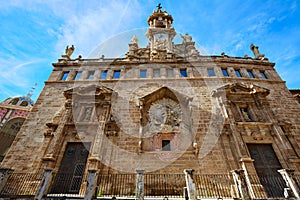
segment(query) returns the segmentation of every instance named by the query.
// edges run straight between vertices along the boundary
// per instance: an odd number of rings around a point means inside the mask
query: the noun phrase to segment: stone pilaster
[[[196,188],[195,184],[193,180],[193,174],[194,170],[192,169],[185,169],[184,171],[185,175],[187,190],[188,196],[190,200],[197,200],[197,195]]]
[[[136,180],[136,200],[143,200],[144,198],[144,174],[145,170],[136,170],[137,175]]]
[[[39,185],[35,196],[35,200],[40,200],[47,195],[52,179],[53,175],[53,169],[45,169],[44,172],[42,179]]]
[[[97,174],[97,170],[88,170],[87,182],[84,198],[84,200],[88,200],[96,198],[96,194],[95,194],[97,183],[97,179],[98,175]]]
[[[251,199],[250,196],[247,185],[247,182],[246,182],[244,170],[234,170],[232,171],[231,171],[236,188],[239,199],[240,198],[244,200],[249,200]]]
[[[300,198],[300,191],[297,185],[297,184],[293,178],[293,174],[294,170],[288,169],[280,169],[282,170],[278,170],[278,171],[282,176],[286,183],[287,187],[291,190],[293,194],[292,194],[293,196],[286,195],[288,196],[285,198],[294,197],[298,199]]]

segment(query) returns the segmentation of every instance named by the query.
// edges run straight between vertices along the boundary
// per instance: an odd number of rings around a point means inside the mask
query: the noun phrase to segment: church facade
[[[172,16],[158,7],[147,20],[149,26],[146,35],[149,40],[148,47],[140,47],[138,38],[134,35],[129,44],[129,49],[124,58],[71,58],[75,46],[67,47],[66,52],[53,66],[53,70],[45,86],[10,150],[2,162],[0,167],[12,170],[16,173],[44,173],[45,169],[50,170],[52,174],[47,193],[84,193],[88,181],[86,177],[93,172],[96,177],[113,174],[133,174],[140,169],[146,174],[164,174],[170,175],[183,174],[184,169],[194,169],[194,174],[203,175],[230,175],[229,181],[231,186],[228,191],[232,197],[242,196],[241,190],[232,186],[245,176],[249,195],[255,195],[259,191],[262,196],[274,196],[271,187],[280,192],[276,196],[283,196],[286,181],[278,171],[283,169],[287,176],[299,185],[300,164],[300,106],[274,68],[275,64],[271,62],[252,44],[250,48],[255,57],[232,57],[223,53],[219,56],[203,56],[196,48],[192,37],[187,34],[181,36],[181,43],[175,44],[173,40],[177,33],[172,25],[173,20]],[[270,185],[263,181],[262,177],[276,177],[282,185],[278,184]],[[59,183],[58,176],[66,174],[70,176],[70,181],[63,180]],[[293,169],[298,179],[289,175],[285,169]],[[62,184],[73,185],[78,185],[60,191]],[[251,187],[251,176],[260,177]],[[94,177],[95,186],[102,181]],[[125,180],[119,180],[120,185]],[[294,190],[290,189],[295,196]]]

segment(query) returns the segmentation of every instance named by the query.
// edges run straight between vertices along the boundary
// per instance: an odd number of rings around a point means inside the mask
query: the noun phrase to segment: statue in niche
[[[91,117],[92,113],[92,109],[93,108],[89,107],[87,108],[86,108],[84,117],[84,121],[89,121]]]
[[[180,34],[181,38],[182,36],[183,42],[184,43],[192,42],[192,37],[187,34],[189,33],[187,33],[184,35]]]
[[[255,58],[260,59],[264,59],[265,54],[264,56],[264,54],[260,54],[259,50],[257,49],[260,47],[253,45],[255,44],[251,44],[250,47],[250,48],[253,53],[255,57]]]
[[[73,53],[75,49],[74,45],[72,45],[69,49],[69,46],[66,47],[65,52],[65,53],[68,57],[69,59]]]

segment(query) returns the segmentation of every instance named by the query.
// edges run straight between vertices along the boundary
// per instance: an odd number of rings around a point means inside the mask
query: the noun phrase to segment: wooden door
[[[261,183],[264,187],[266,192],[269,197],[284,197],[283,192],[285,184],[285,183],[282,177],[277,170],[282,169],[282,167],[275,153],[271,144],[247,144],[251,156],[254,160],[254,164],[257,174],[259,177]]]
[[[68,143],[58,172],[55,179],[54,185],[52,189],[51,193],[76,194],[78,194],[80,189],[81,184],[84,174],[86,163],[88,156],[90,147],[90,143]]]

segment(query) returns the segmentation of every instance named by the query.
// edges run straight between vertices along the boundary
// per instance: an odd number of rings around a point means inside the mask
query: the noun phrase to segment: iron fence
[[[198,197],[203,198],[230,198],[232,197],[231,190],[231,184],[232,186],[231,180],[229,175],[223,174],[211,174],[207,175],[203,174],[195,174],[194,176],[194,180],[196,187]]]
[[[36,193],[41,180],[42,180],[43,174],[39,173],[38,174],[28,173],[12,173],[8,178],[8,179],[4,187],[1,192],[0,196],[34,196]]]
[[[110,196],[125,196],[129,197],[131,196],[135,196],[136,186],[136,174],[99,174],[98,179],[97,193],[97,197]]]
[[[162,197],[166,196],[171,197],[183,197],[183,193],[184,187],[186,187],[185,179],[185,175],[183,174],[145,174],[144,181],[144,195],[148,197],[155,197],[162,196]]]
[[[53,183],[50,192],[50,194],[84,194],[85,187],[83,187],[82,183],[84,183],[87,177],[82,175],[76,176],[72,173],[67,173],[69,174],[63,173],[53,173]]]
[[[284,189],[286,186],[286,184],[282,177],[283,176],[268,176],[248,175],[252,190],[253,190],[254,196],[255,199],[270,198],[284,198]]]

